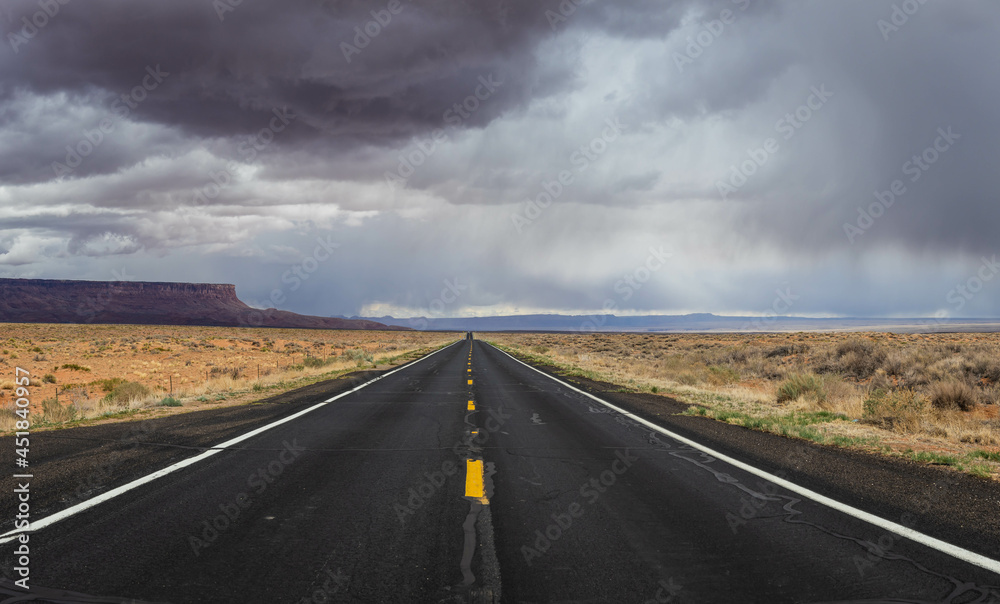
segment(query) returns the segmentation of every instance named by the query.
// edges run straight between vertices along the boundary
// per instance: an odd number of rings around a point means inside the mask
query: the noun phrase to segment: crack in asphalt
[[[719,472],[707,465],[718,460],[703,452],[679,443],[678,450],[670,452],[674,456],[689,462],[703,470],[712,473],[721,482],[740,489],[758,498],[769,501],[786,501],[782,508],[786,512],[766,516],[758,514],[746,520],[771,519],[782,519],[784,523],[808,526],[835,538],[856,544],[866,553],[881,559],[907,563],[922,573],[950,583],[953,589],[945,598],[937,601],[894,599],[843,601],[820,603],[815,604],[878,604],[879,602],[905,604],[959,604],[994,604],[1000,600],[1000,586],[982,585],[961,580],[946,574],[931,569],[911,558],[882,549],[868,540],[843,534],[817,523],[798,518],[805,513],[795,508],[803,499],[783,494],[768,496],[753,491],[733,476]],[[685,457],[683,452],[693,452],[705,458],[704,463]],[[973,595],[979,595],[975,600],[966,598]],[[895,539],[903,539],[896,534]]]

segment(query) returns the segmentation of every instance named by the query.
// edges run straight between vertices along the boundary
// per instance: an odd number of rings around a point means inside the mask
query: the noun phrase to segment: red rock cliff
[[[372,321],[339,319],[310,316],[272,309],[256,310],[239,301],[233,284],[204,284],[119,281],[115,282],[31,279],[0,279],[0,322],[37,323],[89,323],[191,325],[347,329],[397,329]]]

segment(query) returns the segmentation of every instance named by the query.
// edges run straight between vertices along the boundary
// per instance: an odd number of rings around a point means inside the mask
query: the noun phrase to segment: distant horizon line
[[[767,314],[758,315],[720,314],[710,312],[630,314],[626,315],[610,313],[588,313],[581,311],[563,313],[543,312],[495,315],[437,316],[416,315],[412,316],[380,315],[330,315],[334,318],[379,320],[377,319],[393,319],[397,320],[412,319],[441,320],[495,319],[502,318],[547,317],[583,318],[592,317],[612,317],[622,319],[658,318],[669,317],[708,317],[726,319],[797,319],[821,321],[842,321],[846,320],[867,321],[897,321],[920,320],[943,321],[1000,321],[1000,317],[942,317],[930,315],[924,316],[917,315],[892,317],[878,316],[852,316],[779,315]]]

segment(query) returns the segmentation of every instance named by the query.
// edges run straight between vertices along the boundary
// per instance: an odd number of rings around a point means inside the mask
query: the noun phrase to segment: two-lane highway
[[[989,602],[1000,597],[1000,575],[936,548],[904,538],[737,467],[625,415],[477,340],[463,340],[366,386],[231,445],[224,450],[37,530],[32,536],[32,585],[155,602],[571,602]]]
[[[456,455],[467,432],[467,343],[457,343],[351,394],[237,444],[227,450],[74,515],[33,535],[32,584],[158,602],[298,602],[302,600],[385,602],[438,601],[447,598],[463,581],[464,522],[470,507],[464,496],[465,461]]]

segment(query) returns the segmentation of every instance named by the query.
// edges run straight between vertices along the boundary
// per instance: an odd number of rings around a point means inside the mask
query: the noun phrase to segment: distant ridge
[[[326,329],[407,329],[399,326],[390,326],[374,321],[310,316],[274,309],[261,310],[252,308],[239,300],[233,284],[196,284],[192,283],[26,279],[0,279],[0,323],[80,323],[221,326]]]
[[[422,330],[467,331],[654,332],[775,332],[798,331],[870,331],[921,332],[989,332],[1000,331],[1000,319],[956,319],[922,318],[889,319],[873,318],[815,318],[784,316],[725,316],[708,313],[695,313],[683,315],[641,315],[637,316],[536,314],[503,316],[454,318],[396,318],[389,316],[368,319],[391,325],[404,326]]]

